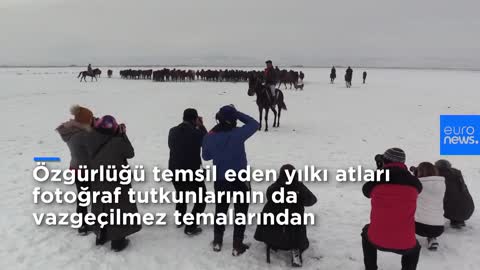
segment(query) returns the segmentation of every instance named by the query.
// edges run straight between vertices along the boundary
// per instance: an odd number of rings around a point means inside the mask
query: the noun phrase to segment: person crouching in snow
[[[290,185],[287,185],[287,172],[291,173],[295,170],[294,166],[289,164],[281,166],[279,178],[268,188],[266,193],[268,200],[261,213],[271,213],[275,215],[283,213],[288,209],[289,214],[297,213],[302,217],[306,207],[314,205],[317,201],[315,195],[302,183],[298,181],[298,177],[295,177]],[[264,242],[267,246],[267,261],[269,264],[269,253],[271,249],[290,250],[292,257],[291,261],[293,267],[302,267],[302,254],[309,246],[309,241],[307,237],[307,229],[305,225],[292,226],[266,225],[258,225],[254,237],[257,241]],[[275,203],[272,199],[274,192],[278,192],[283,188],[285,194],[293,190],[297,195],[297,203]]]
[[[383,155],[383,169],[388,171],[390,178],[388,182],[386,178],[386,173],[382,174],[379,181],[365,183],[363,187],[363,192],[366,197],[371,199],[371,204],[370,223],[364,227],[361,234],[365,268],[367,270],[377,270],[377,250],[396,253],[402,255],[402,270],[415,270],[417,266],[421,247],[415,237],[415,213],[418,195],[422,190],[422,185],[418,178],[412,175],[408,170],[405,164],[406,155],[402,149],[396,148],[390,148]]]
[[[62,124],[55,129],[60,135],[62,139],[67,145],[70,151],[71,158],[70,163],[70,169],[75,171],[78,174],[82,173],[79,169],[80,165],[89,166],[89,157],[87,147],[88,134],[92,131],[93,120],[94,120],[92,111],[87,108],[75,105],[71,107],[70,111],[74,118]],[[90,183],[82,181],[75,181],[77,193],[83,190],[88,192],[90,189]],[[77,201],[76,213],[82,214],[84,218],[88,211],[88,207],[79,206],[79,201]],[[78,230],[79,235],[87,235],[89,231],[84,219],[82,225]]]
[[[204,160],[212,160],[217,169],[217,173],[218,177],[214,183],[215,192],[247,192],[251,189],[246,183],[238,180],[232,182],[225,180],[225,172],[231,169],[237,173],[241,170],[247,168],[247,159],[245,149],[245,142],[249,138],[259,129],[259,123],[251,117],[236,110],[233,105],[222,107],[216,115],[218,123],[203,139],[202,156]],[[250,247],[243,242],[246,226],[241,224],[234,224],[233,245],[232,255],[237,256],[242,254]],[[213,251],[220,252],[223,244],[223,237],[226,225],[215,223],[214,228]],[[215,210],[216,214],[227,214],[229,207],[229,203],[224,200],[220,202],[216,202]],[[235,213],[239,213],[247,215],[249,206],[248,203],[237,203],[234,204]],[[237,127],[237,120],[245,124],[241,127]]]
[[[122,165],[128,165],[127,159],[134,158],[134,149],[127,136],[125,125],[118,125],[114,117],[107,115],[99,119],[95,123],[95,130],[90,137],[90,141],[88,149],[91,158],[90,167],[94,169],[99,169],[102,164],[105,170],[109,165],[113,165],[117,168],[117,173],[122,169]],[[137,207],[135,203],[131,203],[128,196],[128,191],[132,188],[131,184],[126,185],[119,182],[99,181],[92,181],[92,191],[108,192],[113,193],[117,187],[121,187],[121,193],[119,197],[118,203],[104,203],[99,200],[93,203],[92,210],[96,217],[103,213],[107,214],[118,209],[122,215],[138,213]],[[102,228],[97,224],[94,229],[97,236],[96,241],[96,245],[102,245],[111,239],[111,248],[115,251],[120,251],[124,249],[128,246],[129,242],[126,237],[141,230],[141,224],[123,224],[107,225]]]
[[[471,217],[475,209],[474,202],[465,182],[461,171],[452,167],[451,163],[446,160],[438,160],[435,164],[441,176],[445,177],[446,192],[445,193],[443,202],[444,212],[444,217],[450,220],[450,226],[456,229],[460,229],[465,226],[465,221]]]
[[[426,162],[421,162],[418,166],[413,168],[414,173],[419,179],[423,187],[422,193],[418,196],[417,203],[417,207],[415,215],[416,234],[423,237],[427,237],[429,250],[437,250],[438,246],[437,238],[444,232],[443,201],[443,197],[445,192],[445,181],[444,177],[438,175],[438,171],[432,163]]]

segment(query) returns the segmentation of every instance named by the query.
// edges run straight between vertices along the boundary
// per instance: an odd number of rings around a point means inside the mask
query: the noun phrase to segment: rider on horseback
[[[88,74],[92,75],[93,73],[92,67],[91,64],[88,64],[87,70]]]
[[[274,68],[271,60],[267,60],[266,63],[267,66],[264,72],[265,83],[266,89],[267,87],[270,91],[270,98],[273,98],[272,103],[277,99],[276,90],[276,82],[277,84],[276,78],[277,80],[276,72]]]

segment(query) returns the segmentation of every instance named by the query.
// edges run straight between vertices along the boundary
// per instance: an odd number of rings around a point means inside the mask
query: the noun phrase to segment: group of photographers
[[[402,270],[415,270],[418,264],[421,247],[415,235],[427,238],[427,246],[429,250],[437,250],[438,246],[437,238],[444,232],[444,218],[449,219],[451,227],[459,229],[465,225],[465,220],[469,219],[474,210],[474,204],[460,171],[452,167],[448,160],[439,160],[433,164],[429,162],[423,162],[409,170],[405,164],[406,158],[405,152],[398,148],[390,148],[382,155],[377,155],[375,159],[378,168],[389,170],[390,179],[388,181],[383,174],[379,182],[366,182],[363,187],[363,192],[366,197],[371,199],[371,208],[370,223],[364,227],[361,234],[365,268],[367,270],[377,269],[377,250],[396,253],[402,255]]]
[[[390,180],[386,181],[384,173],[380,181],[364,183],[363,192],[366,197],[371,199],[370,224],[366,225],[361,232],[365,266],[366,270],[377,269],[377,250],[392,252],[402,255],[402,270],[416,269],[419,258],[420,246],[415,234],[427,238],[429,250],[435,250],[439,247],[436,239],[444,232],[444,217],[450,220],[451,227],[461,229],[473,213],[474,205],[460,171],[453,168],[447,160],[440,160],[435,163],[423,162],[409,170],[405,164],[406,156],[403,150],[398,148],[392,148],[375,157],[378,169],[389,170]],[[245,142],[259,129],[259,123],[251,117],[238,111],[233,105],[222,106],[216,115],[217,124],[208,132],[196,110],[191,108],[185,110],[180,124],[170,129],[168,140],[170,152],[168,167],[172,170],[181,169],[198,170],[202,165],[202,159],[212,161],[221,177],[229,168],[238,171],[247,167],[247,158],[245,150]],[[107,115],[97,119],[89,109],[75,105],[70,111],[75,118],[61,125],[56,129],[69,148],[71,155],[70,168],[80,173],[79,166],[84,164],[93,169],[109,165],[121,166],[127,164],[127,159],[133,158],[134,150],[126,134],[125,125],[117,123],[114,117]],[[303,213],[304,207],[314,205],[317,199],[300,181],[294,181],[288,188],[282,179],[286,172],[294,170],[292,165],[284,165],[280,170],[280,178],[268,189],[267,196],[268,201],[263,211],[275,213],[287,208],[294,212]],[[305,226],[289,226],[285,228],[273,226],[258,226],[254,239],[266,243],[268,248],[292,250],[292,266],[302,266],[302,253],[309,245]],[[120,251],[126,248],[129,243],[127,236],[139,231],[142,227],[138,225],[108,226],[102,228],[98,226],[88,227],[84,225],[79,229],[79,233],[86,234],[90,231],[96,232],[96,245],[102,245],[110,240],[113,251]],[[129,202],[127,194],[132,185],[121,185],[122,193],[118,204],[93,203],[92,212],[97,215],[118,208],[124,213],[138,213],[137,206]],[[274,204],[269,197],[272,191],[283,187],[295,191],[300,197],[296,205]],[[232,255],[237,256],[242,254],[250,247],[243,242],[246,225],[234,224]],[[237,181],[230,182],[220,177],[214,183],[214,191],[234,191],[247,192],[250,188],[245,182]],[[206,190],[205,183],[183,181],[177,178],[173,185],[178,192]],[[88,188],[97,191],[114,191],[118,184],[94,181],[90,183],[77,183],[77,190]],[[215,252],[221,251],[225,226],[215,223],[212,247]],[[202,230],[197,224],[184,227],[184,233],[191,236],[201,234]],[[247,213],[250,206],[246,203],[233,203],[235,213]],[[216,213],[228,213],[229,203],[216,203],[215,208]],[[207,205],[203,203],[196,203],[191,214],[202,213]],[[176,210],[182,215],[187,212],[187,204],[176,204]],[[78,213],[88,213],[87,208],[77,207]],[[238,126],[238,121],[244,125]]]

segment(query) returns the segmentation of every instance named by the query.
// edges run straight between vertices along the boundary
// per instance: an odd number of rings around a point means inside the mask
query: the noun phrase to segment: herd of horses
[[[283,83],[286,90],[288,84],[292,88],[303,90],[303,83],[299,84],[298,81],[303,82],[304,76],[303,72],[299,72],[292,70],[276,70],[278,88],[276,88],[276,95],[273,97],[269,88],[264,83],[264,72],[256,70],[236,70],[228,69],[222,70],[202,69],[197,71],[189,69],[188,70],[163,68],[165,69],[157,70],[150,69],[146,70],[134,69],[126,69],[120,71],[120,78],[130,80],[151,80],[161,82],[181,82],[198,80],[216,82],[248,82],[248,96],[256,96],[256,102],[259,112],[259,121],[260,125],[259,130],[262,129],[264,119],[264,130],[268,132],[268,121],[269,111],[271,110],[274,116],[273,127],[279,127],[282,110],[287,110],[283,92],[279,89]],[[91,77],[92,81],[103,74],[100,69],[96,68],[91,71],[84,71],[80,72],[77,78],[86,82],[86,77]],[[106,73],[110,79],[113,75],[113,71],[109,69]]]

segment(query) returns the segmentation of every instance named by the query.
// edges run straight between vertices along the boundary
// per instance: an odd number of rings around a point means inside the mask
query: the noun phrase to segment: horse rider
[[[271,93],[271,97],[273,98],[273,101],[275,101],[277,97],[276,96],[276,78],[277,80],[276,72],[273,66],[273,64],[271,60],[267,60],[266,62],[266,66],[267,66],[264,72],[265,82],[265,86],[270,89]]]
[[[93,73],[92,67],[91,64],[88,64],[87,71],[91,76]]]

